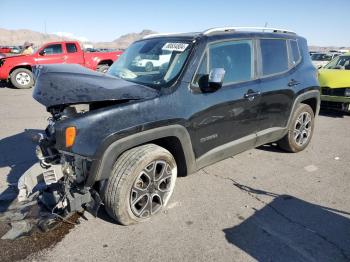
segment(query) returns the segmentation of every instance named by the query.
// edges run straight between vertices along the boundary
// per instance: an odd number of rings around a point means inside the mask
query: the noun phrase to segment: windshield
[[[324,54],[316,53],[311,55],[311,59],[314,61],[330,61],[332,58],[332,56],[327,54]]]
[[[325,66],[324,68],[331,69],[341,69],[350,70],[350,56],[338,56]]]
[[[176,78],[182,69],[189,54],[190,46],[190,42],[170,39],[150,39],[145,41],[136,42],[129,47],[110,68],[107,73],[107,74],[121,78],[125,80],[134,82],[153,87],[162,87]]]

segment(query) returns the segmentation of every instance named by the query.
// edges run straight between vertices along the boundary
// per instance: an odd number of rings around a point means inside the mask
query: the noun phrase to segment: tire
[[[147,62],[145,66],[145,70],[146,72],[150,72],[153,71],[153,67],[154,69],[152,62]]]
[[[34,84],[34,80],[33,75],[31,71],[25,68],[18,68],[12,72],[10,78],[11,84],[15,87],[19,89],[27,89],[31,88]]]
[[[118,158],[116,162],[102,194],[104,199],[105,209],[110,216],[119,223],[123,225],[129,225],[145,221],[160,211],[166,206],[174,188],[177,175],[177,167],[174,157],[165,149],[153,144],[147,144],[129,150],[125,152]]]
[[[102,73],[106,73],[108,70],[110,66],[106,64],[101,65],[97,66],[96,72],[97,71]]]
[[[312,109],[309,105],[305,104],[299,104],[293,115],[291,122],[288,129],[288,133],[277,143],[284,151],[291,152],[295,153],[303,150],[307,147],[311,140],[313,134],[314,128],[314,113]]]

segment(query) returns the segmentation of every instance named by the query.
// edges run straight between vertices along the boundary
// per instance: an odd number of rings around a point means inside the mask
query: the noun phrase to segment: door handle
[[[260,95],[261,94],[260,91],[258,91],[248,90],[248,92],[244,94],[244,98],[249,99],[247,100],[252,101],[255,97],[256,96]]]
[[[289,87],[292,87],[300,84],[300,82],[295,80],[296,79],[291,79],[289,83],[288,84]]]

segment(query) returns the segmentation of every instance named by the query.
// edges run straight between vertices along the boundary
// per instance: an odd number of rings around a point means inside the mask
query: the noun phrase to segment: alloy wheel
[[[295,125],[293,134],[294,140],[295,141],[297,145],[302,146],[307,143],[309,139],[311,134],[312,122],[312,118],[309,112],[302,112],[298,117],[296,122]]]
[[[172,181],[172,171],[170,165],[166,162],[162,160],[157,160],[150,163],[144,168],[135,181],[133,185],[131,190],[130,201],[130,205],[131,209],[135,216],[142,218],[146,218],[158,212],[163,206],[167,201],[170,195],[171,187],[175,181]]]

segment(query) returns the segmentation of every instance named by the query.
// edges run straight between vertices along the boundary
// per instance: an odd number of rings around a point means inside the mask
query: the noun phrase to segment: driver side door
[[[257,130],[260,94],[260,85],[255,76],[255,49],[253,40],[248,39],[246,40],[235,40],[216,42],[209,45],[195,76],[193,84],[199,87],[203,78],[208,77],[209,72],[213,69],[223,68],[225,71],[224,81],[222,87],[215,91],[211,92],[204,91],[192,95],[199,109],[192,119],[192,130],[195,142],[194,145],[195,153],[199,166],[204,166],[236,154],[254,146],[256,141],[256,134]]]
[[[62,44],[58,43],[56,44],[50,44],[41,49],[38,53],[38,55],[36,59],[36,63],[39,64],[53,64],[64,63],[64,54],[62,46]]]

